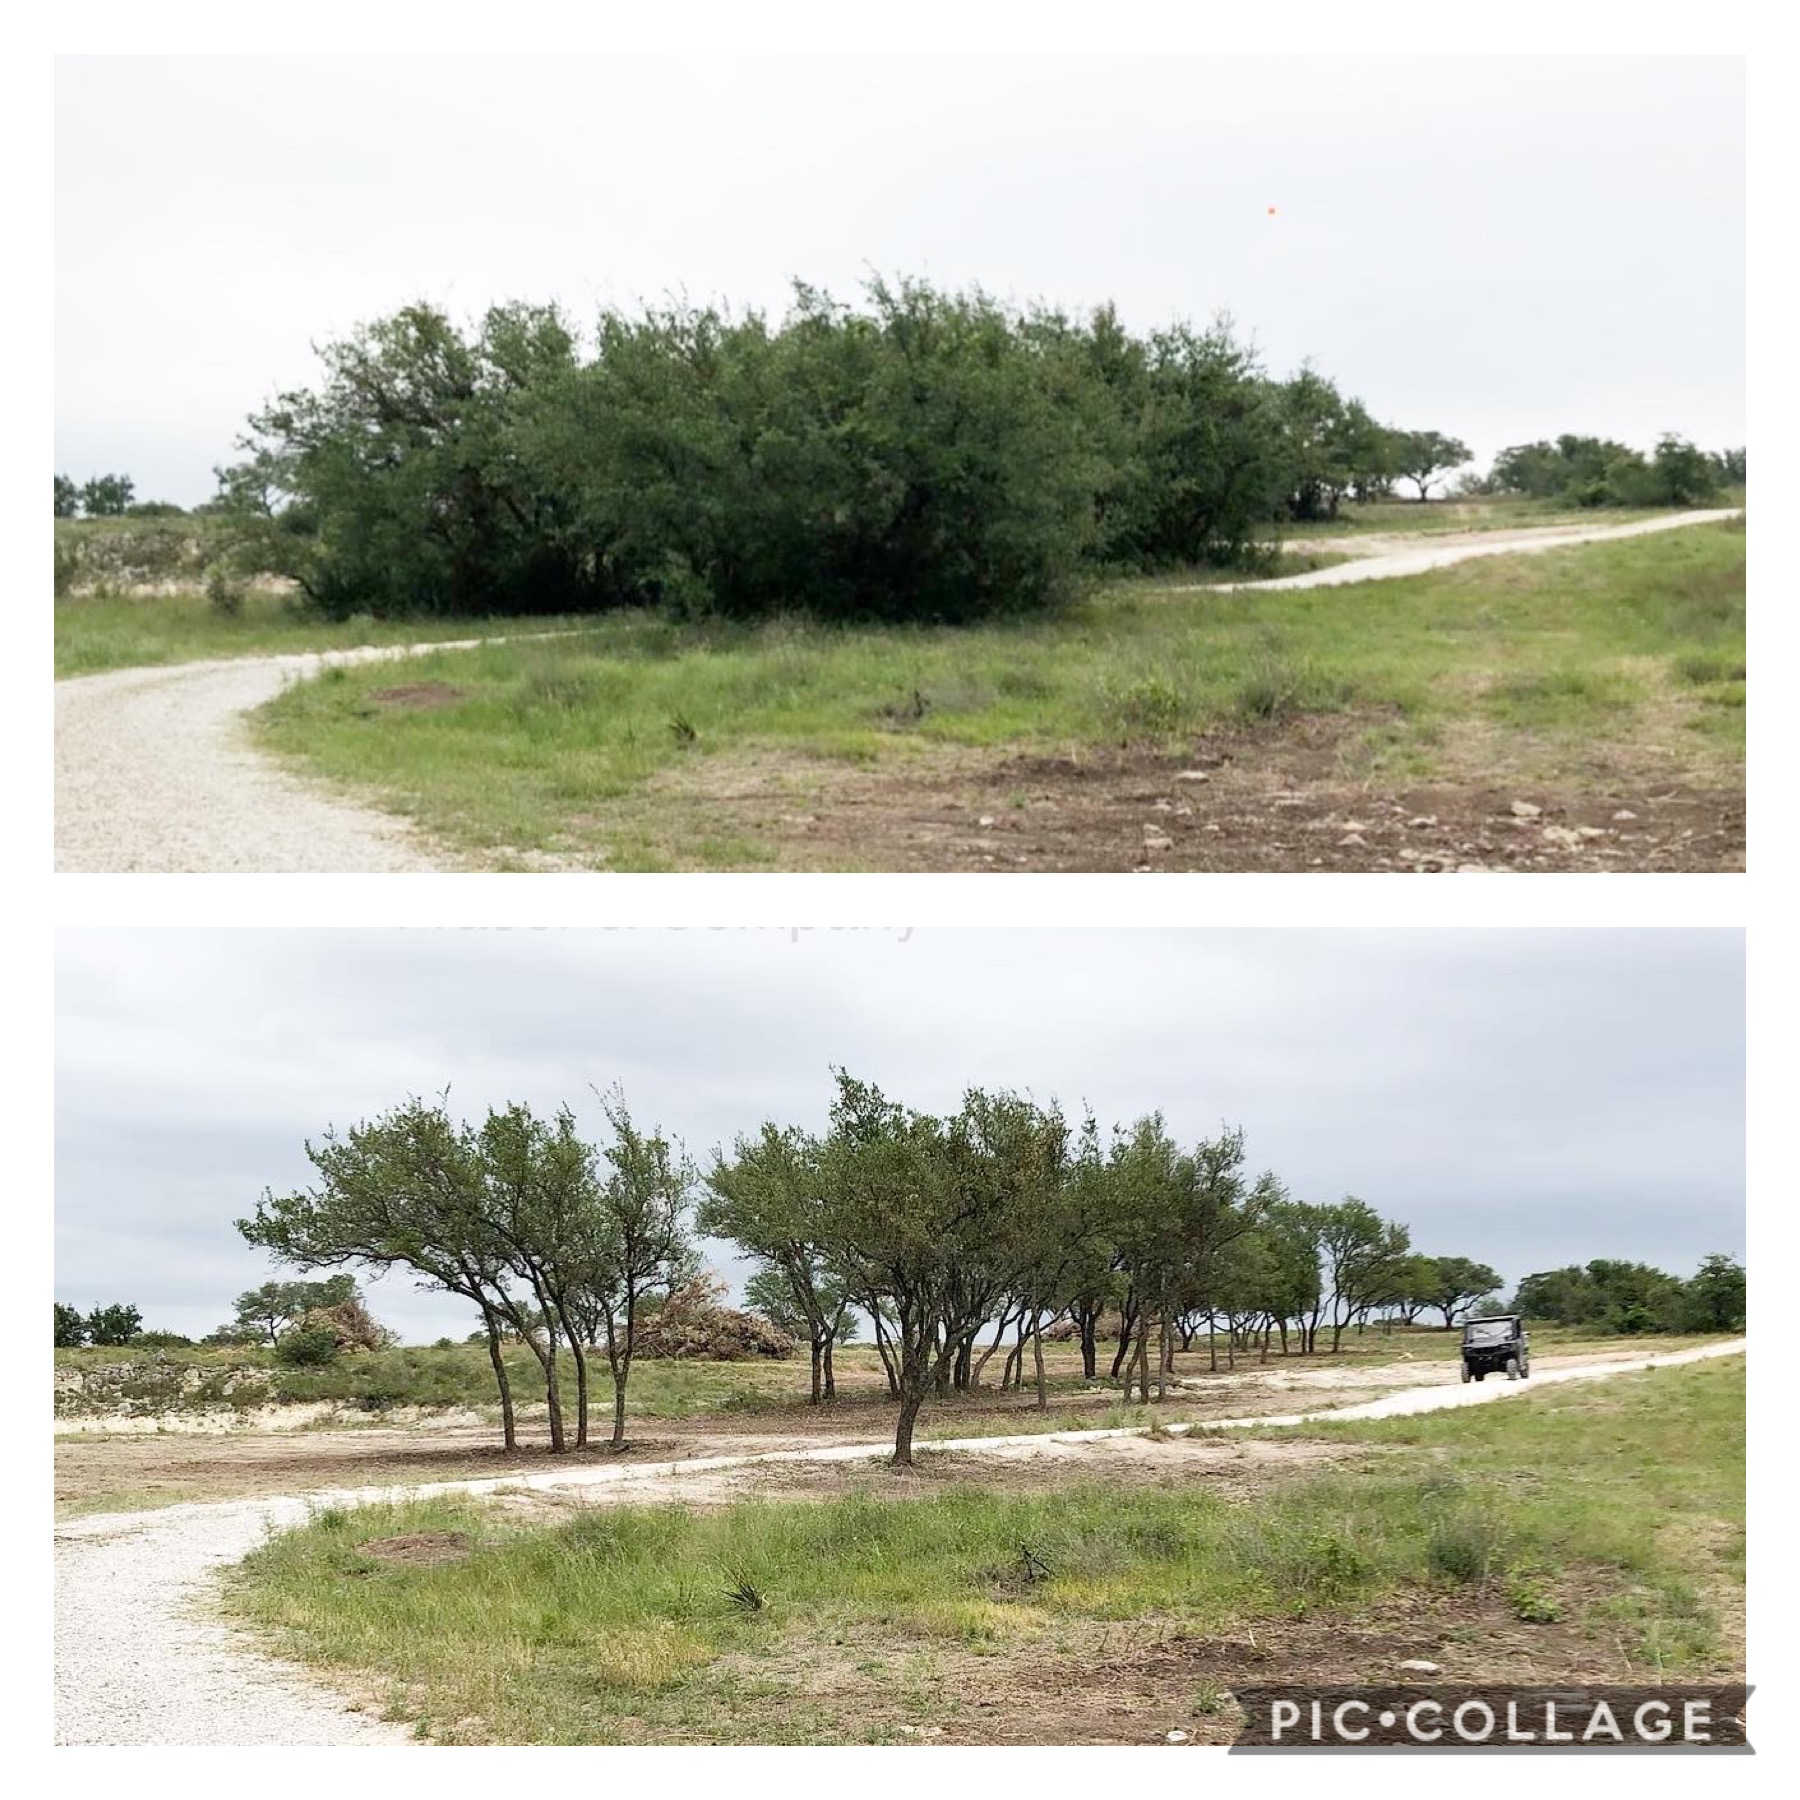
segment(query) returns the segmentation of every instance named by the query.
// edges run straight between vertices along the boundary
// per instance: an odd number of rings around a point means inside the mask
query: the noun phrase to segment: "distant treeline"
[[[781,321],[701,307],[604,314],[587,345],[554,307],[496,307],[467,333],[432,306],[414,305],[323,349],[323,385],[283,395],[250,420],[244,462],[220,474],[249,558],[294,580],[328,614],[576,611],[637,604],[748,617],[796,610],[833,618],[961,620],[1053,603],[1087,570],[1253,562],[1276,521],[1332,518],[1344,497],[1377,498],[1407,480],[1420,496],[1470,452],[1443,432],[1392,429],[1312,369],[1275,381],[1227,323],[1132,335],[1109,306],[1083,317],[877,279],[855,309],[803,285]]]
[[[1606,1334],[1731,1331],[1745,1326],[1747,1313],[1747,1280],[1744,1266],[1717,1252],[1705,1258],[1696,1274],[1686,1281],[1646,1264],[1604,1259],[1526,1277],[1520,1284],[1510,1309],[1531,1318]]]
[[[1519,495],[1588,507],[1619,506],[1685,506],[1708,502],[1723,489],[1743,489],[1747,480],[1747,458],[1744,448],[1708,454],[1678,435],[1664,435],[1650,457],[1615,441],[1573,435],[1503,449],[1485,480],[1464,482],[1464,491]]]

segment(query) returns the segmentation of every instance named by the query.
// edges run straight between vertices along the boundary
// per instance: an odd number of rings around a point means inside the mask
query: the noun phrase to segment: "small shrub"
[[[1537,1623],[1556,1623],[1563,1617],[1563,1607],[1536,1572],[1526,1569],[1516,1568],[1508,1574],[1507,1587],[1508,1603],[1515,1616],[1524,1622]]]
[[[1490,1520],[1476,1513],[1462,1513],[1439,1521],[1430,1534],[1427,1546],[1427,1560],[1434,1573],[1463,1584],[1486,1581],[1504,1562],[1504,1542],[1500,1528]]]
[[[726,1591],[726,1597],[731,1604],[745,1612],[761,1612],[766,1606],[766,1597],[754,1581],[746,1576],[735,1576]]]
[[[223,560],[215,560],[207,566],[204,578],[204,589],[209,605],[213,612],[221,617],[234,618],[242,614],[246,596],[246,585]]]
[[[277,1362],[288,1367],[321,1367],[333,1363],[341,1352],[337,1334],[325,1325],[302,1325],[286,1332],[276,1344],[274,1353]]]
[[[1259,656],[1240,680],[1235,697],[1235,710],[1245,719],[1271,722],[1305,713],[1333,711],[1342,707],[1350,697],[1347,683],[1325,676],[1310,662],[1297,662],[1275,651]]]
[[[1180,728],[1190,711],[1185,696],[1169,683],[1157,677],[1148,677],[1107,694],[1107,712],[1119,728],[1128,732],[1161,736],[1169,735]]]
[[[58,536],[54,548],[54,597],[61,598],[70,590],[81,571],[82,559],[77,545]]]

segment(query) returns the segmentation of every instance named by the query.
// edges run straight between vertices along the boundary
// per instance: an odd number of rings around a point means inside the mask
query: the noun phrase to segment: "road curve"
[[[499,1478],[392,1488],[325,1491],[272,1499],[181,1505],[146,1513],[90,1516],[56,1527],[54,1671],[57,1743],[128,1745],[237,1745],[400,1744],[411,1741],[404,1729],[347,1709],[340,1698],[293,1667],[264,1655],[211,1614],[212,1584],[223,1567],[242,1558],[271,1532],[303,1524],[315,1506],[346,1506],[457,1493],[644,1483],[651,1499],[657,1482],[705,1471],[769,1463],[877,1460],[892,1450],[886,1441],[660,1463],[595,1465]],[[1406,1415],[1522,1397],[1547,1384],[1599,1379],[1745,1352],[1745,1339],[1677,1352],[1542,1369],[1527,1382],[1461,1385],[1447,1378],[1342,1409],[1209,1422],[1204,1431]],[[1143,1434],[1127,1428],[939,1441],[919,1446],[1006,1459],[1033,1455],[1040,1446]]]
[[[222,660],[119,670],[57,682],[55,717],[55,868],[60,872],[430,872],[454,866],[405,822],[349,803],[286,772],[251,747],[245,727],[246,714],[275,697],[290,682],[315,676],[328,666],[395,659],[437,648],[473,648],[481,639],[453,643]]]

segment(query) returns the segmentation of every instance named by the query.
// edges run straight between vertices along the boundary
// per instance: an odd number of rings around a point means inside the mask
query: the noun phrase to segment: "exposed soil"
[[[374,703],[400,710],[431,710],[454,704],[462,697],[464,690],[452,684],[438,681],[429,681],[373,691],[369,697]]]
[[[744,1455],[883,1440],[892,1433],[893,1410],[879,1381],[847,1378],[830,1406],[772,1405],[765,1410],[634,1421],[627,1445],[551,1455],[540,1409],[520,1408],[521,1450],[505,1453],[496,1424],[461,1411],[406,1423],[272,1429],[268,1418],[253,1429],[199,1433],[157,1430],[151,1420],[130,1434],[103,1430],[58,1436],[55,1447],[55,1499],[63,1512],[138,1510],[172,1502],[288,1494],[315,1490],[490,1479],[588,1466]],[[1203,1420],[1288,1409],[1299,1395],[1310,1405],[1356,1405],[1395,1389],[1455,1383],[1457,1365],[1437,1360],[1294,1357],[1212,1374],[1204,1355],[1177,1356],[1176,1383],[1163,1407],[1171,1420]],[[1115,1388],[1052,1393],[1050,1420],[1037,1411],[1032,1394],[1002,1393],[991,1385],[975,1394],[929,1403],[920,1421],[921,1441],[982,1431],[999,1422],[1029,1433],[1081,1410],[1100,1420],[1119,1397]],[[1603,1352],[1537,1358],[1540,1371],[1609,1360]]]
[[[1239,1686],[1452,1684],[1473,1681],[1581,1685],[1646,1679],[1615,1648],[1568,1624],[1521,1624],[1499,1594],[1473,1589],[1413,1594],[1359,1608],[1355,1617],[1311,1616],[1248,1631],[1206,1635],[1185,1621],[1070,1622],[1055,1635],[1003,1653],[948,1643],[933,1647],[930,1687],[905,1680],[902,1643],[784,1646],[781,1658],[740,1659],[742,1679],[755,1682],[766,1717],[794,1719],[796,1737],[815,1735],[824,1719],[853,1720],[858,1730],[902,1743],[1057,1745],[1168,1744],[1170,1732],[1185,1733],[1187,1743],[1229,1744],[1242,1721],[1231,1694]],[[1438,1662],[1439,1675],[1407,1674],[1397,1666],[1408,1659]],[[727,1658],[714,1673],[732,1673]]]
[[[380,1561],[410,1565],[434,1565],[462,1560],[469,1554],[470,1540],[464,1532],[447,1530],[404,1534],[365,1542],[357,1546],[360,1553]]]
[[[658,777],[642,800],[622,802],[619,810],[656,842],[658,817],[680,828],[662,847],[676,866],[689,840],[757,841],[778,865],[956,872],[1279,871],[1375,872],[1718,871],[1745,867],[1745,791],[1740,777],[1714,788],[1607,757],[1559,781],[1482,775],[1417,782],[1386,781],[1358,770],[1368,716],[1336,714],[1211,732],[1182,753],[1131,745],[1048,757],[934,748],[871,769],[768,751],[713,757]]]

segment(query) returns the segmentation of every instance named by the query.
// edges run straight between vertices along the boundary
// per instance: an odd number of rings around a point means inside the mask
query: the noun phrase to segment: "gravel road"
[[[215,1575],[253,1549],[269,1532],[303,1524],[312,1508],[435,1495],[636,1483],[689,1486],[704,1473],[774,1463],[876,1460],[890,1451],[886,1442],[813,1447],[756,1455],[697,1457],[664,1464],[599,1464],[505,1478],[180,1506],[147,1513],[93,1516],[65,1522],[56,1528],[55,1696],[58,1743],[129,1745],[280,1745],[409,1743],[405,1730],[347,1709],[342,1699],[292,1667],[265,1656],[211,1614]],[[1395,1416],[1518,1398],[1549,1384],[1597,1379],[1744,1352],[1742,1339],[1677,1352],[1557,1366],[1545,1361],[1528,1382],[1460,1385],[1453,1364],[1435,1380],[1350,1408],[1224,1421],[1207,1429]],[[922,1447],[1009,1458],[1032,1455],[1038,1446],[1066,1446],[1142,1433],[1090,1431],[944,1441]]]
[[[434,649],[476,647],[481,639],[451,643],[225,660],[115,671],[56,683],[56,869],[73,872],[427,872],[456,866],[404,821],[351,804],[288,773],[251,748],[244,716],[279,694],[287,682],[316,676],[325,666],[396,659]]]
[[[1623,539],[1737,517],[1735,509],[1689,511],[1611,526],[1560,526],[1437,535],[1424,540],[1398,535],[1294,540],[1289,547],[1297,551],[1326,550],[1349,554],[1354,560],[1297,575],[1253,582],[1167,588],[1161,592],[1223,592],[1283,590],[1345,585],[1419,574],[1478,557],[1532,553],[1578,544]]]
[[[406,823],[341,798],[282,770],[251,748],[244,715],[276,696],[287,682],[315,676],[323,667],[474,646],[465,642],[228,660],[109,672],[56,683],[55,867],[69,872],[425,872],[459,867],[456,858]],[[1621,525],[1460,534],[1410,544],[1401,537],[1329,540],[1330,547],[1352,551],[1355,560],[1298,576],[1205,589],[1171,588],[1172,593],[1332,586],[1423,572],[1474,557],[1525,552],[1633,536],[1731,517],[1731,512],[1696,511]]]

